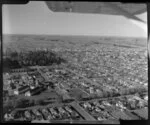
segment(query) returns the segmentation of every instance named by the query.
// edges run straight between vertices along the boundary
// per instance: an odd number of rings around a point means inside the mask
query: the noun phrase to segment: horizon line
[[[142,38],[146,39],[149,37],[139,36],[140,37],[136,36],[122,36],[108,35],[89,35],[88,34],[86,35],[87,34],[83,35],[71,34],[73,35],[67,34],[69,35],[65,34],[13,34],[5,33],[3,34],[2,35],[2,36],[7,35],[18,35],[22,36],[20,35],[29,36],[43,36],[41,35],[46,36],[77,36],[90,37],[116,37],[120,38],[118,37],[123,38]]]

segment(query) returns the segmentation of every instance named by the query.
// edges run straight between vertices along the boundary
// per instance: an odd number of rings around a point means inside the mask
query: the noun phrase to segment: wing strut
[[[143,29],[146,34],[147,32],[147,23],[134,15],[135,14],[132,14],[124,10],[120,7],[112,3],[106,2],[104,2],[104,3],[113,9],[114,9],[119,12],[126,17],[130,19],[130,21],[138,26]]]

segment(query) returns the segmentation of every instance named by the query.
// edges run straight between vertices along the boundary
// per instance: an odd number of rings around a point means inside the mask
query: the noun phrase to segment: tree
[[[136,90],[136,88],[130,88],[129,90],[130,94],[135,94]]]
[[[43,102],[40,98],[39,100],[35,100],[35,105],[42,105],[43,103]]]
[[[24,108],[29,106],[29,100],[27,99],[21,98],[23,99],[20,99],[16,101],[16,106],[14,107],[19,108]]]
[[[130,94],[130,89],[124,89],[125,94],[128,95]]]
[[[121,95],[126,95],[127,94],[127,90],[125,89],[121,89],[120,94]]]
[[[106,97],[107,99],[108,95],[107,91],[103,91],[103,95],[105,99]]]
[[[34,100],[32,99],[29,100],[29,105],[32,106],[36,105],[35,104]]]
[[[15,52],[13,52],[9,55],[11,55],[11,58],[14,58],[12,59],[17,58],[18,58],[18,54],[15,50]]]

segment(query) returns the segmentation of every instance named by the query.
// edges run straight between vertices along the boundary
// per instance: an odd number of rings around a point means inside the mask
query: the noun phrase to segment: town
[[[31,51],[26,53],[20,52],[22,53],[15,52],[11,53],[11,60],[8,54],[4,59],[4,64],[8,67],[4,70],[3,77],[3,97],[4,119],[7,121],[25,121],[44,120],[53,121],[58,120],[68,121],[72,120],[77,121],[103,121],[112,120],[119,121],[120,119],[127,120],[131,120],[148,119],[148,87],[147,64],[147,57],[145,49],[141,48],[129,48],[103,44],[103,45],[90,46],[85,48],[76,48],[59,50],[59,54],[56,50],[45,50]]]

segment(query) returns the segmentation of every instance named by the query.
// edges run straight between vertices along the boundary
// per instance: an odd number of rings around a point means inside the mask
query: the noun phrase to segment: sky
[[[28,4],[24,5],[3,5],[2,9],[3,27],[3,33],[6,34],[36,34],[57,35],[84,35],[109,36],[138,37],[147,37],[147,32],[144,31],[142,25],[140,27],[133,22],[126,18],[127,17],[122,16],[98,14],[90,14],[68,13],[58,13],[50,11],[44,1],[30,1]],[[144,20],[147,21],[147,13],[145,13],[137,16]]]

